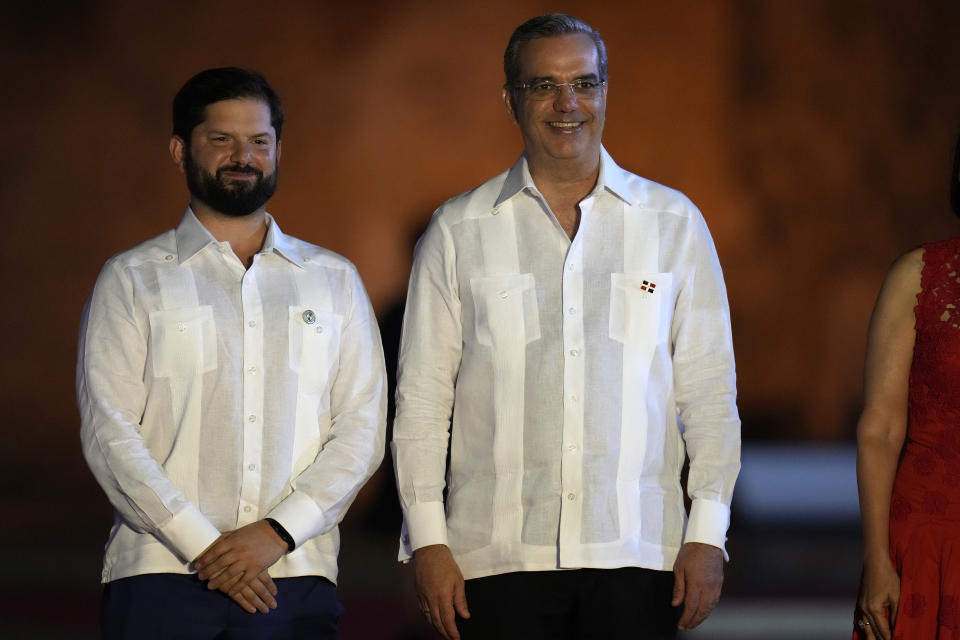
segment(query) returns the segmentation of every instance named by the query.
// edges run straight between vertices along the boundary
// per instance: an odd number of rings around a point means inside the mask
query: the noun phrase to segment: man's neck
[[[247,268],[251,266],[254,255],[260,251],[263,245],[267,230],[266,212],[264,208],[242,217],[229,216],[216,211],[201,202],[194,199],[191,203],[191,207],[200,222],[218,242],[229,242],[234,253]]]
[[[592,166],[574,162],[559,162],[555,161],[547,163],[533,162],[528,158],[528,167],[534,183],[547,202],[561,226],[572,240],[575,235],[580,223],[579,203],[589,194],[596,184],[599,174],[599,156]]]
[[[543,154],[533,155],[528,153],[527,158],[528,168],[535,184],[542,193],[551,192],[560,192],[567,193],[580,191],[580,200],[587,195],[596,183],[599,174],[600,164],[600,151],[598,148],[595,154],[588,154],[584,158],[566,159],[551,157]]]

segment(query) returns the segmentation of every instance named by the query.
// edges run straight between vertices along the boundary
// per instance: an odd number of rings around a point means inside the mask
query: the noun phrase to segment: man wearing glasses
[[[719,599],[730,499],[739,467],[739,429],[728,305],[716,252],[701,214],[684,195],[618,168],[601,144],[607,93],[606,46],[592,27],[570,15],[554,14],[532,19],[514,31],[504,55],[506,110],[523,135],[525,153],[510,170],[439,208],[420,242],[410,282],[400,359],[393,447],[404,519],[400,558],[413,558],[421,611],[447,639],[669,638],[704,621]],[[680,475],[688,456],[690,511],[686,513]]]

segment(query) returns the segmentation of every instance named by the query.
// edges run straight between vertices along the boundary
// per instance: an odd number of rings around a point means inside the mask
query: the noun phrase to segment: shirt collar
[[[594,193],[604,190],[608,191],[625,202],[627,204],[632,206],[638,203],[630,191],[628,184],[628,173],[616,164],[605,148],[601,147],[601,155],[600,170],[596,186]]]
[[[273,252],[299,267],[304,269],[304,257],[303,253],[297,245],[293,242],[291,237],[283,233],[270,213],[266,213],[268,227],[263,247],[261,252]]]
[[[212,235],[199,221],[189,206],[185,212],[176,230],[176,239],[179,264],[184,264],[208,245],[218,243]]]
[[[185,212],[181,221],[176,230],[176,239],[179,264],[183,264],[209,245],[218,243],[215,237],[204,227],[189,206]],[[288,236],[282,232],[274,219],[270,214],[266,212],[267,228],[263,246],[260,253],[275,253],[297,266],[303,268],[303,257],[301,253]]]
[[[636,204],[627,185],[627,173],[615,163],[605,148],[601,147],[600,168],[596,186],[591,193],[596,194],[606,190],[630,205]],[[528,190],[535,195],[539,193],[529,171],[527,158],[524,152],[509,171],[494,206],[496,208],[523,191]]]
[[[493,208],[496,208],[500,206],[505,202],[525,190],[529,190],[534,193],[539,193],[530,175],[526,155],[524,152],[509,171]]]

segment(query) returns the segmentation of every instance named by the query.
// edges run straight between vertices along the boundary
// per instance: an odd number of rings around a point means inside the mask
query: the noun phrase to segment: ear
[[[276,159],[278,165],[282,155],[282,141],[277,140],[277,144]]]
[[[519,124],[516,115],[511,93],[506,86],[502,88],[502,96],[507,114],[511,122],[515,124]]]
[[[183,139],[176,135],[171,137],[169,148],[171,157],[181,173],[185,173],[184,161],[185,145]]]

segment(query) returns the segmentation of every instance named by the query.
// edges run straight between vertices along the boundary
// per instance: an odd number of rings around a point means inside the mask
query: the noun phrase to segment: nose
[[[253,150],[252,146],[248,141],[242,140],[236,140],[232,149],[230,158],[233,162],[245,164],[249,161],[253,154]]]
[[[555,110],[559,112],[568,112],[575,111],[578,107],[577,97],[572,85],[567,84],[557,86],[557,95],[555,96],[554,105]]]

